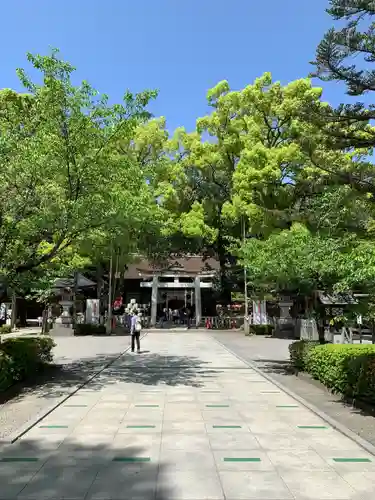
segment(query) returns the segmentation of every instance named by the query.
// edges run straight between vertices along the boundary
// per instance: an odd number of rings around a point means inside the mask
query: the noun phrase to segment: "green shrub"
[[[252,325],[254,324],[250,325],[250,333],[257,335],[272,335],[274,328],[274,326],[272,325]]]
[[[2,334],[6,334],[11,333],[12,329],[10,325],[4,325],[0,327],[0,335]]]
[[[296,369],[301,371],[305,370],[306,359],[307,355],[311,349],[317,347],[320,343],[317,341],[313,341],[299,340],[289,345],[290,361],[292,366]]]
[[[38,371],[44,365],[51,362],[53,358],[52,354],[52,350],[55,344],[52,338],[45,336],[41,337],[18,337],[5,340],[0,344],[1,368],[2,372],[0,386],[6,385],[10,379],[12,383],[24,379]],[[2,384],[3,379],[6,381]]]
[[[373,404],[375,403],[375,345],[331,344],[325,344],[317,347],[307,353],[306,358],[305,368],[311,375],[333,391],[340,393],[347,397],[365,400]]]
[[[1,392],[9,388],[15,380],[14,375],[14,362],[11,357],[4,352],[0,351],[0,392]]]
[[[90,335],[104,335],[106,334],[106,330],[105,325],[101,325],[89,324],[81,323],[83,324],[77,324],[75,328],[74,334],[79,336]]]

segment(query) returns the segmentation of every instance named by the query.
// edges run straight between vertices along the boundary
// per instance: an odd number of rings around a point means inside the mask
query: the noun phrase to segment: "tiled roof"
[[[171,257],[162,264],[152,263],[146,259],[142,259],[137,263],[130,264],[124,275],[124,279],[139,279],[143,276],[149,276],[156,272],[169,271],[184,274],[195,275],[206,272],[211,272],[219,270],[219,263],[216,259],[210,258],[204,260],[201,256],[190,256],[181,258],[175,257]]]

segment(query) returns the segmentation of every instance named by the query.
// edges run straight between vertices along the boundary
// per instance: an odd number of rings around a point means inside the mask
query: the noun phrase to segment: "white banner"
[[[86,302],[86,323],[93,324],[99,324],[100,318],[100,314],[99,299],[87,299]]]
[[[267,324],[267,322],[266,301],[253,301],[253,324],[258,325]]]

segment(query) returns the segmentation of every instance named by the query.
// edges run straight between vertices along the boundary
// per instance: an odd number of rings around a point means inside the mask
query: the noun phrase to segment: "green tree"
[[[227,82],[221,82],[208,92],[207,98],[212,111],[208,116],[198,119],[195,133],[188,134],[182,129],[176,131],[174,142],[175,160],[181,168],[183,175],[174,186],[173,193],[163,205],[171,212],[171,230],[189,237],[204,251],[218,256],[221,270],[221,289],[228,292],[232,286],[228,273],[228,263],[233,270],[234,260],[231,251],[232,242],[241,239],[241,218],[249,219],[253,234],[264,235],[274,230],[290,227],[301,207],[306,206],[311,198],[325,189],[321,171],[317,171],[300,140],[300,136],[304,130],[310,133],[309,125],[298,118],[302,109],[320,104],[321,88],[313,88],[309,79],[295,81],[284,87],[278,82],[273,82],[270,74],[266,73],[252,84],[239,91],[231,91]]]
[[[360,240],[354,235],[347,234],[343,237],[330,237],[325,233],[310,232],[304,225],[294,224],[291,229],[273,233],[266,240],[252,239],[248,240],[240,251],[242,261],[247,269],[250,288],[255,295],[264,295],[271,292],[275,294],[283,293],[290,293],[302,296],[311,296],[317,290],[346,293],[354,291],[359,291],[374,294],[375,268],[375,250],[372,242],[367,240]]]
[[[335,21],[339,21],[337,28],[331,28],[324,36],[317,49],[316,59],[313,63],[316,68],[312,75],[318,77],[324,81],[335,81],[344,83],[350,96],[362,96],[375,90],[375,72],[370,66],[375,60],[375,38],[373,17],[375,13],[374,1],[368,0],[330,0],[327,12]],[[325,109],[307,109],[306,114],[325,127],[332,145],[339,147],[373,148],[375,144],[375,129],[370,122],[375,118],[375,109],[374,104],[365,105],[362,101],[354,104],[342,104],[335,110],[326,105]]]
[[[145,108],[150,99],[156,97],[156,92],[148,91],[135,95],[126,91],[122,104],[108,105],[108,96],[99,94],[85,81],[78,86],[72,85],[71,78],[74,68],[59,58],[56,50],[50,56],[28,55],[28,61],[42,74],[42,84],[36,84],[29,78],[24,70],[18,70],[18,75],[26,91],[24,95],[8,89],[0,91],[0,159],[2,174],[0,189],[1,212],[0,223],[0,268],[2,277],[11,281],[19,274],[33,270],[50,261],[74,243],[78,246],[87,239],[93,238],[102,227],[106,231],[116,226],[120,216],[122,227],[136,226],[139,218],[148,216],[142,210],[148,190],[144,177],[137,164],[116,152],[115,145],[122,138],[129,140],[137,126],[151,117]]]

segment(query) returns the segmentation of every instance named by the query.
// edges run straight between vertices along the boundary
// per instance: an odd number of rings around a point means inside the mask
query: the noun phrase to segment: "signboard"
[[[90,324],[99,324],[100,318],[100,314],[99,299],[87,299],[86,302],[86,322]]]

